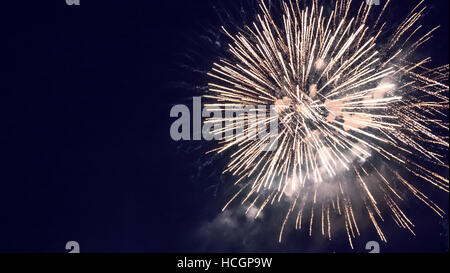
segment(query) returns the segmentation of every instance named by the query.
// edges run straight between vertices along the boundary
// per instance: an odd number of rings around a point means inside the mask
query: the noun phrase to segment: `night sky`
[[[288,229],[285,240],[279,245],[278,238],[281,215],[268,211],[266,217],[272,220],[251,222],[237,209],[221,214],[222,206],[234,192],[227,177],[219,176],[226,160],[203,155],[214,143],[192,142],[177,143],[170,138],[169,129],[173,119],[168,115],[172,106],[181,103],[190,105],[196,86],[205,82],[205,76],[189,69],[206,69],[214,60],[214,51],[201,36],[217,26],[217,16],[212,6],[220,0],[127,1],[123,0],[97,1],[81,0],[81,6],[67,6],[64,0],[47,1],[9,1],[15,3],[2,3],[1,16],[3,50],[0,110],[1,129],[0,138],[0,252],[66,252],[65,245],[67,241],[78,241],[83,252],[364,252],[365,242],[379,239],[370,225],[355,243],[355,250],[351,250],[343,232],[330,243],[318,235],[311,238],[306,234]],[[406,210],[415,222],[417,237],[395,228],[391,223],[385,226],[389,244],[381,244],[381,252],[448,252],[448,216],[443,220],[417,200],[410,200]],[[449,63],[448,50],[448,0],[428,1],[429,15],[422,21],[425,29],[441,25],[431,41],[420,51],[432,57],[434,66]],[[448,194],[431,190],[431,197],[448,212]],[[405,15],[412,7],[394,0],[396,9],[389,16]]]

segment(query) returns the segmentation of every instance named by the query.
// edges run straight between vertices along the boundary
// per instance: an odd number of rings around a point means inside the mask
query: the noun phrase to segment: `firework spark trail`
[[[221,141],[221,147],[212,150],[220,153],[235,148],[225,172],[238,177],[236,183],[245,183],[226,205],[224,209],[241,194],[247,193],[241,204],[257,208],[256,218],[267,205],[287,199],[291,203],[282,223],[279,241],[291,215],[296,215],[295,227],[301,230],[304,213],[310,205],[309,234],[315,225],[321,226],[322,235],[331,239],[332,214],[343,217],[349,243],[353,249],[352,240],[360,234],[350,192],[358,192],[364,208],[381,240],[387,241],[379,223],[384,221],[383,211],[388,210],[396,225],[413,233],[413,223],[401,209],[399,202],[405,200],[399,193],[399,184],[441,216],[446,213],[392,166],[397,167],[413,176],[418,184],[426,182],[446,192],[449,190],[449,179],[427,168],[418,161],[448,169],[445,155],[448,151],[448,65],[432,69],[424,67],[430,58],[418,61],[411,57],[422,44],[430,39],[437,27],[421,36],[419,21],[426,8],[421,1],[409,14],[393,33],[387,35],[384,30],[388,22],[382,22],[383,14],[390,1],[386,2],[372,27],[368,22],[373,6],[362,3],[356,15],[352,17],[352,0],[339,0],[329,15],[315,0],[309,5],[301,5],[298,0],[283,0],[282,17],[278,20],[271,13],[263,0],[260,4],[261,12],[254,23],[235,35],[223,30],[232,39],[228,56],[217,61],[210,72],[209,93],[203,97],[208,100],[208,106],[217,110],[227,106],[274,106],[280,124],[275,151],[265,152],[262,148],[267,142],[268,136],[259,139],[247,137],[253,129],[264,128],[273,121],[268,115],[258,115],[258,120],[250,120],[248,115],[207,119],[207,123],[226,123],[225,127],[213,131],[217,135],[225,134]],[[244,124],[250,125],[233,136]],[[320,217],[320,221],[314,221],[314,217]]]

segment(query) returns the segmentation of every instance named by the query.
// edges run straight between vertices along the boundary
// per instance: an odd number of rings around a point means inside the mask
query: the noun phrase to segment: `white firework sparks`
[[[356,202],[351,196],[356,191],[361,205],[382,240],[387,240],[380,226],[387,212],[398,226],[413,232],[413,224],[400,207],[404,190],[410,192],[442,217],[445,212],[420,191],[418,185],[427,182],[446,192],[450,189],[448,179],[427,167],[449,171],[445,155],[448,151],[448,65],[430,69],[425,66],[431,59],[415,60],[416,49],[430,39],[434,29],[422,35],[419,20],[426,8],[421,1],[392,33],[387,33],[388,22],[382,22],[389,0],[375,17],[372,12],[373,6],[363,2],[353,12],[351,0],[337,0],[333,11],[327,11],[315,1],[303,6],[296,0],[285,0],[283,4],[282,18],[276,20],[263,1],[260,5],[261,12],[253,24],[234,36],[223,29],[231,39],[228,56],[215,63],[210,73],[209,93],[205,97],[210,107],[220,108],[236,105],[274,105],[279,118],[278,144],[274,152],[266,152],[261,149],[267,139],[253,139],[245,137],[249,132],[249,127],[236,135],[229,134],[222,139],[218,152],[234,149],[225,171],[237,177],[236,184],[243,185],[225,207],[242,194],[241,205],[258,208],[256,218],[268,204],[285,200],[291,202],[280,231],[280,242],[285,224],[291,218],[298,230],[305,226],[304,220],[305,210],[310,216],[306,224],[310,236],[314,227],[318,227],[324,236],[331,239],[333,218],[343,217],[349,243],[360,233],[354,211]],[[215,133],[233,132],[248,121],[248,116],[233,117],[231,123]],[[254,127],[264,127],[271,121],[267,118],[258,120]],[[206,120],[206,122],[230,122],[229,118]],[[410,181],[405,177],[406,173],[415,179]],[[370,24],[367,18],[377,18]]]

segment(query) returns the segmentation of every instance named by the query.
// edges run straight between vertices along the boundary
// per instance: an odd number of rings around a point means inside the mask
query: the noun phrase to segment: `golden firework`
[[[387,240],[380,226],[387,211],[398,226],[413,232],[414,225],[401,209],[400,204],[405,199],[404,190],[410,192],[442,217],[445,212],[419,190],[418,185],[427,182],[448,193],[449,178],[437,173],[436,169],[449,173],[445,155],[448,151],[448,65],[432,68],[425,67],[431,59],[416,60],[415,50],[431,38],[435,28],[421,36],[419,21],[426,8],[421,1],[392,33],[388,33],[387,22],[381,23],[389,0],[374,17],[373,6],[362,2],[359,8],[353,9],[351,0],[336,0],[334,9],[328,11],[314,0],[308,5],[300,4],[298,0],[282,1],[282,16],[273,16],[263,0],[260,4],[260,13],[253,24],[234,35],[223,29],[231,39],[228,55],[214,64],[210,72],[209,92],[204,96],[210,109],[222,109],[227,106],[272,106],[278,117],[279,130],[276,136],[277,144],[273,152],[261,149],[267,142],[267,138],[248,138],[251,128],[265,128],[273,119],[259,114],[257,120],[250,120],[247,113],[234,117],[210,118],[205,122],[227,124],[213,133],[224,135],[215,152],[221,153],[232,148],[229,163],[224,172],[231,173],[241,187],[224,208],[242,195],[241,205],[256,208],[255,219],[267,205],[284,200],[290,204],[281,227],[280,242],[286,224],[290,218],[298,230],[306,225],[310,235],[316,225],[325,237],[332,239],[332,219],[343,218],[350,246],[354,237],[360,234],[354,210],[363,207],[382,241]],[[231,134],[245,124],[250,125],[236,134]],[[353,193],[358,193],[359,200],[352,199]],[[310,216],[305,224],[305,210]],[[374,22],[368,23],[369,18],[375,18]]]

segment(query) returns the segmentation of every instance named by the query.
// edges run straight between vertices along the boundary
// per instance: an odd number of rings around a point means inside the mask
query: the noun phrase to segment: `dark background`
[[[192,94],[176,85],[183,73],[178,64],[205,24],[216,20],[210,1],[193,0],[143,1],[81,1],[81,6],[67,6],[64,0],[52,1],[9,1],[1,6],[2,54],[0,157],[0,252],[65,252],[66,241],[79,241],[82,252],[206,252],[210,251],[295,252],[344,252],[351,251],[345,239],[339,239],[329,242],[316,238],[311,239],[303,233],[290,233],[287,240],[277,244],[279,230],[265,229],[262,222],[225,231],[211,227],[229,195],[226,189],[211,190],[204,185],[217,184],[220,178],[199,176],[193,164],[202,153],[190,150],[190,144],[175,143],[169,136],[170,119],[169,112],[173,104],[184,103]],[[381,246],[383,252],[448,252],[448,218],[441,220],[416,200],[407,211],[414,215],[417,236],[398,230],[388,230],[389,244]],[[438,66],[448,63],[448,1],[429,1],[430,13],[423,23],[426,30],[441,24],[432,42],[424,48]],[[364,252],[365,242],[378,239],[373,231],[368,231],[355,244],[355,252]],[[433,198],[448,211],[448,195],[439,193]],[[400,14],[413,8],[406,5],[398,5],[396,12]],[[203,79],[185,79],[194,83]]]

